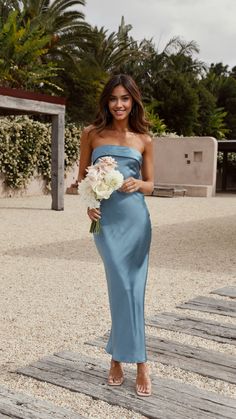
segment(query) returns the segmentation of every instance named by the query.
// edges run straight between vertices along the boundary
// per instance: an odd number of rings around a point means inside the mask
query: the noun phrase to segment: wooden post
[[[60,113],[57,115],[52,115],[52,151],[51,174],[51,179],[52,201],[52,210],[64,210],[64,113]]]
[[[223,151],[223,159],[222,176],[222,191],[226,191],[227,189],[227,165],[228,161],[227,160],[228,156],[228,152],[227,151]]]

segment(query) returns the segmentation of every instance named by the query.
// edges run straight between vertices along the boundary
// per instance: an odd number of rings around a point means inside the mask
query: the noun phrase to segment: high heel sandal
[[[151,396],[152,392],[151,385],[151,380],[149,375],[149,372],[145,374],[148,376],[149,381],[149,385],[147,387],[148,391],[144,392],[138,390],[138,387],[141,386],[137,384],[137,380],[136,383],[135,387],[136,393],[137,395],[143,397],[147,397]]]
[[[121,386],[123,384],[124,380],[124,375],[122,375],[122,376],[118,378],[110,377],[110,372],[107,380],[108,385],[115,386]],[[109,379],[112,380],[116,379],[115,380],[117,381],[113,382],[115,381],[109,381]],[[122,369],[122,373],[123,373],[123,369],[121,368]],[[112,365],[112,360],[111,363]]]
[[[151,396],[152,392],[151,391],[151,386],[148,392],[141,392],[138,390],[138,386],[136,383],[136,394],[139,396],[143,397],[147,397]]]

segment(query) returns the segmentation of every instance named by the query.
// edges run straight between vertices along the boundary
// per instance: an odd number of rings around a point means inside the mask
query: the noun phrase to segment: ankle
[[[143,373],[141,374],[145,373],[145,374],[149,373],[149,367],[147,363],[145,362],[143,363],[137,363],[137,373]]]
[[[111,359],[111,363],[115,366],[121,366],[122,365],[121,362],[117,361],[113,359]]]

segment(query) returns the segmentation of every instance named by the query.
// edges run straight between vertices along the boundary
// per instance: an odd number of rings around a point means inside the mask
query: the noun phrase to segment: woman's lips
[[[115,113],[118,114],[122,114],[126,111],[120,110],[115,110]]]

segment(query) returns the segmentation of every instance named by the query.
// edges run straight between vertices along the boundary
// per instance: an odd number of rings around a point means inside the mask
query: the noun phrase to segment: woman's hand
[[[139,190],[142,181],[140,179],[132,178],[134,177],[130,177],[124,180],[122,187],[119,190],[119,191],[128,193],[137,192]]]
[[[89,217],[92,221],[98,221],[96,220],[101,219],[101,212],[99,208],[88,208],[87,211],[87,213]]]

